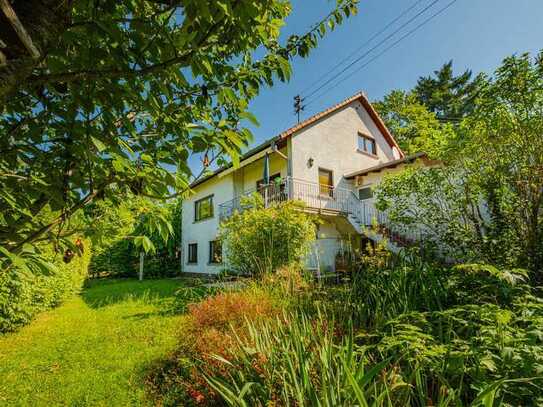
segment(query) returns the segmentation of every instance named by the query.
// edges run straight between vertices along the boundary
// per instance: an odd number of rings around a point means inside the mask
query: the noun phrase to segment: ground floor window
[[[216,240],[209,242],[209,263],[214,264],[218,264],[222,263],[222,246],[220,241]]]
[[[359,189],[359,199],[362,200],[371,199],[373,196],[372,188],[369,186],[367,187],[366,187]]]
[[[188,263],[197,263],[198,261],[198,247],[197,243],[190,243],[188,246]]]

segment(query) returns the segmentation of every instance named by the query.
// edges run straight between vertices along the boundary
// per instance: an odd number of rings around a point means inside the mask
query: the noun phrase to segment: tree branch
[[[38,85],[53,82],[70,82],[95,79],[129,77],[138,76],[142,76],[154,73],[162,70],[170,66],[182,64],[188,62],[188,58],[196,53],[196,48],[200,48],[221,24],[224,19],[224,17],[212,25],[195,47],[182,54],[161,62],[134,70],[128,69],[85,70],[74,72],[68,72],[55,74],[31,76],[26,82],[30,81],[34,85]]]
[[[88,194],[76,204],[67,210],[48,224],[43,226],[36,231],[32,233],[20,242],[8,250],[13,253],[17,253],[21,251],[23,246],[26,244],[34,241],[42,235],[48,232],[55,226],[62,222],[66,217],[72,215],[76,210],[80,209],[89,203],[101,192],[111,184],[113,181],[112,179],[104,184],[101,188],[95,190],[95,191]]]

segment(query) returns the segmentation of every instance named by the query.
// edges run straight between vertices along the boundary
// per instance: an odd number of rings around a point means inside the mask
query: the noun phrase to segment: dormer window
[[[377,155],[376,143],[374,138],[368,135],[362,133],[358,133],[358,151],[366,153],[375,156]]]

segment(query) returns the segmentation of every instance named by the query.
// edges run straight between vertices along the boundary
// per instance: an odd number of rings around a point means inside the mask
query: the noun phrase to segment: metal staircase
[[[420,235],[415,229],[408,231],[400,231],[391,224],[386,212],[378,210],[372,201],[360,201],[352,189],[333,187],[322,185],[288,177],[280,182],[276,182],[248,191],[232,200],[219,204],[219,216],[222,221],[237,212],[241,212],[251,207],[244,198],[256,193],[262,197],[265,206],[290,200],[302,201],[305,205],[306,210],[325,215],[337,215],[345,217],[356,233],[366,236],[376,242],[386,240],[389,250],[396,252],[404,247],[416,244],[420,239]]]

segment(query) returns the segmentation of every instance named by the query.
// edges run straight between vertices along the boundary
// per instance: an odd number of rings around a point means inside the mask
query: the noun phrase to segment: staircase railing
[[[332,187],[328,185],[309,182],[291,177],[287,178],[280,182],[274,182],[246,191],[232,200],[219,204],[219,220],[227,219],[236,212],[241,212],[252,207],[252,204],[244,201],[248,197],[255,193],[259,194],[262,198],[265,206],[290,200],[298,200],[304,202],[307,207],[321,211],[333,211],[341,213],[356,223],[355,228],[361,233],[372,230],[388,238],[392,242],[402,246],[413,244],[420,239],[420,233],[416,227],[408,230],[401,230],[391,222],[386,211],[377,210],[373,201],[361,201],[352,189],[337,187]]]

